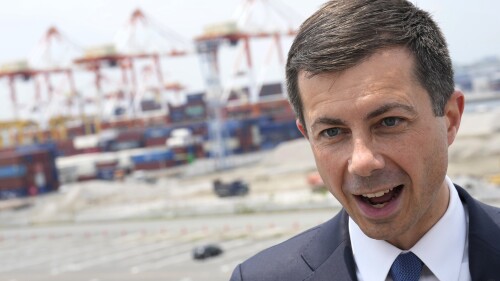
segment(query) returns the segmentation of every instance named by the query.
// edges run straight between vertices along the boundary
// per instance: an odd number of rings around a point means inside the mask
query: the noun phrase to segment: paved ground
[[[268,214],[254,214],[168,220],[144,222],[130,222],[59,226],[49,227],[33,227],[4,230],[0,232],[0,272],[1,280],[12,281],[43,281],[47,280],[97,281],[118,280],[122,281],[139,280],[206,281],[228,280],[233,268],[241,261],[263,249],[284,240],[301,231],[324,221],[333,215],[337,210],[316,210],[312,211],[291,212]],[[225,252],[220,256],[202,261],[192,260],[192,249],[196,246],[214,242],[221,246]]]

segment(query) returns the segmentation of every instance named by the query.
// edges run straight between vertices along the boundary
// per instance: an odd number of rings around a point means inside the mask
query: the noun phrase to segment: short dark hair
[[[310,76],[326,72],[340,72],[355,66],[379,50],[392,47],[403,46],[409,49],[415,58],[415,65],[414,74],[417,80],[429,94],[433,107],[433,111],[436,116],[443,116],[446,103],[454,90],[453,71],[451,61],[444,36],[429,14],[406,0],[333,0],[326,3],[302,24],[289,51],[286,67],[286,73],[288,97],[297,117],[304,127],[306,126],[304,117],[303,106],[299,90],[298,76],[301,71],[305,71]]]

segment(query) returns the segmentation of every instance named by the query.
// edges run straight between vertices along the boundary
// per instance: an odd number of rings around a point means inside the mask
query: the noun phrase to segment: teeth
[[[394,188],[389,189],[384,191],[381,191],[376,193],[362,194],[363,197],[370,198],[380,197],[387,193],[391,192]]]
[[[381,203],[383,204],[378,204],[372,205],[372,207],[376,208],[380,208],[379,209],[384,207],[387,203]]]

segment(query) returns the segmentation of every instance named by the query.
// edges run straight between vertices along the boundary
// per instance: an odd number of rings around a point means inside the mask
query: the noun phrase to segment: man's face
[[[447,150],[457,132],[463,108],[463,95],[456,91],[447,103],[444,117],[435,117],[429,96],[413,75],[413,56],[404,48],[389,48],[376,53],[358,65],[341,73],[324,73],[310,77],[302,71],[299,75],[299,87],[303,104],[306,128],[297,122],[299,128],[310,142],[319,172],[330,191],[344,207],[351,217],[369,237],[387,241],[401,248],[409,248],[439,220],[446,210],[449,198],[449,191],[444,180],[447,167]]]

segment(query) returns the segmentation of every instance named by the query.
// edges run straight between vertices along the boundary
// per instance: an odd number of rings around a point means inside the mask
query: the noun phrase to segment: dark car
[[[249,190],[248,184],[245,182],[241,180],[235,180],[231,182],[227,183],[223,183],[220,179],[218,179],[213,182],[213,188],[215,193],[220,197],[239,196],[243,196],[247,194],[248,194]]]
[[[198,260],[202,260],[208,258],[217,256],[223,253],[223,250],[218,246],[213,244],[209,244],[207,245],[199,246],[193,249],[193,258]]]

